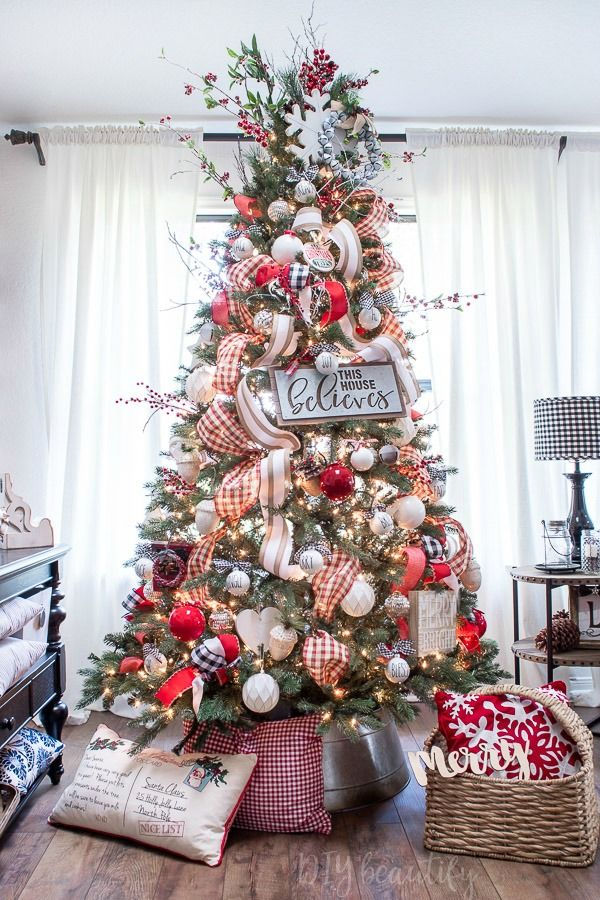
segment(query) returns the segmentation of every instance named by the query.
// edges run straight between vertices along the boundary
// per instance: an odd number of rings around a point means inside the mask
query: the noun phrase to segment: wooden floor
[[[61,900],[68,897],[78,900],[179,900],[184,897],[199,900],[228,900],[292,898],[296,900],[359,898],[423,900],[474,900],[478,898],[532,900],[543,898],[583,900],[600,897],[600,861],[588,869],[567,869],[428,853],[423,849],[424,791],[414,781],[393,800],[355,812],[335,815],[330,836],[265,834],[232,829],[222,865],[212,869],[117,840],[52,828],[45,821],[60,792],[46,780],[2,843],[0,851],[0,900]],[[124,721],[109,714],[94,714],[85,726],[65,729],[66,750],[64,783],[69,784],[96,724],[102,721],[129,736]],[[432,726],[432,713],[425,709],[415,724],[402,730],[405,749],[419,749]],[[598,738],[597,772],[600,780],[600,742]],[[164,746],[174,743],[167,735]]]

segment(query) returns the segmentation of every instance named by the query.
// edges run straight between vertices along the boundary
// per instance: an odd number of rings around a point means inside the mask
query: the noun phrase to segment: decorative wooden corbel
[[[49,519],[32,520],[30,506],[20,497],[13,492],[11,476],[7,473],[0,478],[0,549],[9,550],[53,546],[54,542],[53,530]]]

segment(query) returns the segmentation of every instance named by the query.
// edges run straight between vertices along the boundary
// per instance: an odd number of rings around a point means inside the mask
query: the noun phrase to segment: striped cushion
[[[0,695],[4,694],[8,689],[14,683],[45,653],[47,644],[42,642],[28,641],[8,637],[0,641]]]
[[[17,597],[12,600],[3,604],[0,608],[0,639],[13,634],[19,631],[29,622],[42,612],[44,607],[42,602],[38,599],[30,599],[22,597]]]

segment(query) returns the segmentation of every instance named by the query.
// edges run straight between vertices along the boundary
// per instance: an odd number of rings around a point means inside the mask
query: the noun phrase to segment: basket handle
[[[549,710],[560,724],[568,731],[577,744],[584,764],[593,757],[593,744],[591,732],[580,717],[570,706],[551,694],[535,688],[507,683],[508,684],[482,685],[469,693],[483,695],[512,694],[526,699],[530,699]]]

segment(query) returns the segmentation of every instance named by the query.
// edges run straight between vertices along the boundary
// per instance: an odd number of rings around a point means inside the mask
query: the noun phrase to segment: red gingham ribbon
[[[389,213],[387,205],[382,197],[370,188],[365,188],[352,193],[351,199],[355,202],[366,202],[371,201],[371,208],[355,226],[356,230],[361,237],[373,234],[378,235],[385,234],[389,220]]]
[[[377,284],[377,288],[379,292],[396,288],[402,282],[403,276],[403,271],[400,264],[379,241],[379,246],[367,249],[364,252],[365,256],[379,261],[377,268],[369,268],[369,274]]]
[[[215,380],[215,388],[218,393],[234,394],[240,375],[240,370],[243,354],[248,343],[253,340],[252,335],[235,332],[223,337],[218,346],[216,363],[217,369]]]
[[[473,557],[473,548],[471,540],[461,523],[451,517],[446,516],[438,519],[436,521],[445,525],[451,525],[458,532],[460,544],[458,552],[454,556],[447,560],[447,562],[454,574],[458,577],[467,569]]]
[[[432,486],[431,477],[421,454],[416,448],[406,445],[400,449],[400,458],[396,468],[399,473],[409,478],[413,481],[413,488],[411,492],[422,500],[429,500],[433,498],[434,494]]]
[[[220,485],[215,495],[215,507],[219,516],[230,521],[238,521],[257,501],[259,496],[260,482],[260,458],[253,457],[238,464],[224,475]]]
[[[227,407],[221,401],[215,400],[197,423],[196,429],[199,437],[205,446],[214,451],[239,455],[254,448],[250,441],[247,433],[240,423],[235,412]]]
[[[325,631],[318,631],[315,636],[309,636],[305,641],[303,649],[303,662],[309,673],[318,685],[335,685],[348,672],[350,655],[347,646],[339,642]]]
[[[327,621],[331,621],[336,608],[343,598],[349,591],[360,571],[360,565],[357,559],[346,554],[340,550],[334,550],[330,558],[319,572],[313,577],[312,586],[315,598],[314,609],[315,615]]]
[[[244,292],[249,292],[255,288],[255,276],[258,269],[261,266],[272,262],[271,258],[263,253],[240,261],[228,267],[227,272],[227,277],[233,290]]]
[[[201,537],[188,559],[187,568],[187,580],[193,579],[205,573],[210,567],[215,547],[220,538],[226,533],[227,529],[223,527],[210,534]],[[190,601],[196,603],[202,607],[206,607],[209,596],[207,585],[185,590],[189,597]]]
[[[406,337],[398,319],[390,310],[386,309],[383,313],[383,322],[382,333],[394,338],[400,342],[404,346],[406,346]]]

